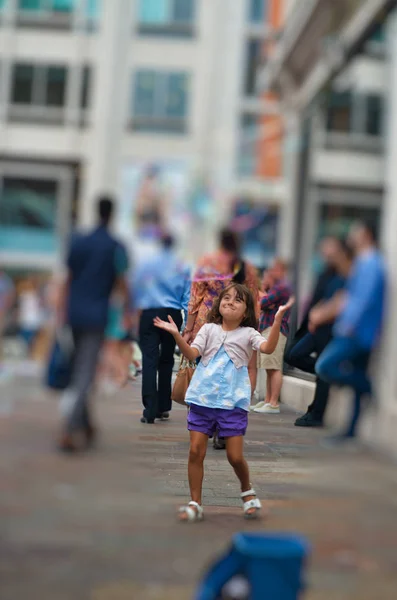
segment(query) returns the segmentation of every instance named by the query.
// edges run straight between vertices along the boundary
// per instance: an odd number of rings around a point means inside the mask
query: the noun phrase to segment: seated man
[[[317,359],[328,344],[332,337],[333,320],[337,313],[335,301],[330,300],[344,287],[346,279],[351,267],[351,252],[344,242],[337,238],[330,237],[323,240],[320,249],[323,258],[328,267],[326,271],[321,275],[303,325],[298,332],[296,341],[288,351],[285,358],[286,363],[308,373],[315,374],[315,366]],[[322,427],[328,400],[330,387],[327,382],[317,376],[315,394],[313,402],[308,408],[307,413],[297,419],[294,425],[302,427]]]

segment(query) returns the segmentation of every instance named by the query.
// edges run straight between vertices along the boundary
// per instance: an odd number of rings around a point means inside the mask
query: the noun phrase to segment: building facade
[[[93,224],[95,197],[102,192],[116,194],[120,202],[118,223],[121,234],[131,238],[135,206],[142,181],[153,172],[160,173],[168,204],[168,220],[177,230],[194,228],[189,244],[192,256],[212,244],[216,226],[228,210],[226,198],[232,188],[237,161],[239,124],[251,107],[249,95],[253,74],[248,70],[244,83],[243,73],[264,34],[264,0],[212,0],[36,0],[1,0],[0,8],[0,261],[8,268],[53,268],[62,253],[72,223],[85,227]]]

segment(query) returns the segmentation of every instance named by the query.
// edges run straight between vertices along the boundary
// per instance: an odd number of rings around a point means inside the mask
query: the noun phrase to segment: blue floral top
[[[237,369],[222,345],[216,354],[210,361],[206,367],[201,361],[196,369],[187,392],[185,400],[187,404],[194,404],[208,408],[227,409],[231,410],[235,408],[240,408],[248,412],[250,408],[251,392],[251,388],[248,369],[245,365]]]

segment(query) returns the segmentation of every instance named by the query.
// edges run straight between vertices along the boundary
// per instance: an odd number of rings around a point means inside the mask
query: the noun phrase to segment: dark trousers
[[[285,360],[288,364],[301,370],[315,375],[315,366],[319,356],[323,351],[330,339],[328,335],[320,336],[316,336],[308,332],[294,344],[288,351],[286,355]],[[308,408],[308,412],[312,413],[314,419],[322,422],[326,411],[329,396],[330,384],[322,378],[316,377],[316,386],[314,398],[312,403]],[[316,356],[312,356],[315,352]]]
[[[182,316],[181,311],[175,309],[159,308],[142,311],[139,334],[142,357],[142,400],[144,408],[143,415],[147,420],[153,420],[164,412],[169,412],[172,406],[171,395],[171,385],[174,362],[175,341],[172,335],[154,326],[153,319],[158,316],[167,322],[169,314],[180,329],[182,325]]]
[[[351,387],[355,393],[352,413],[349,425],[346,431],[346,435],[351,437],[355,436],[361,413],[363,396],[372,394],[372,389],[371,382],[367,374],[370,356],[370,351],[362,348],[352,339],[339,337],[332,340],[321,356],[316,366],[316,371],[318,375],[329,383],[338,385]]]
[[[73,330],[73,335],[74,347],[71,380],[70,384],[63,394],[61,400],[61,409],[65,417],[67,422],[66,426],[69,433],[76,431],[86,430],[92,426],[89,404],[89,396],[91,388],[94,382],[104,335],[103,331],[89,331]]]

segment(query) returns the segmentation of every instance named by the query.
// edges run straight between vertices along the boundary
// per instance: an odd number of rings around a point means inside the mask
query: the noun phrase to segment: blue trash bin
[[[223,587],[234,576],[241,575],[248,580],[250,587],[250,600],[297,600],[304,587],[303,576],[304,564],[310,552],[310,545],[304,538],[294,535],[279,533],[260,534],[252,533],[239,533],[234,536],[229,552],[212,566],[198,589],[195,600],[217,600],[220,596]]]

